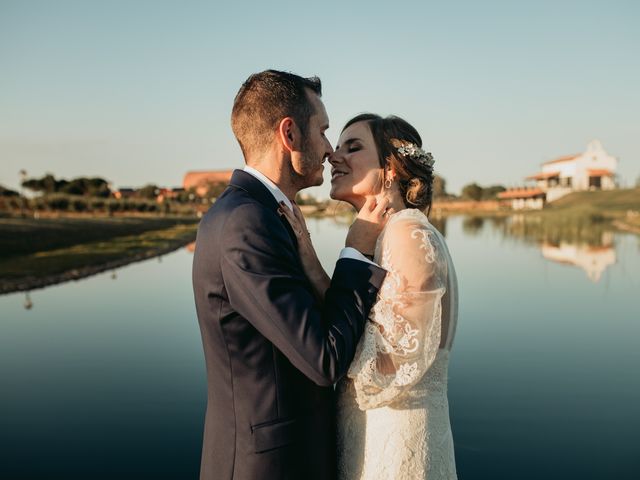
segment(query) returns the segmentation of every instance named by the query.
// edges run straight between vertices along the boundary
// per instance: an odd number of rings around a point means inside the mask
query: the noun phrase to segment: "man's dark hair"
[[[316,112],[307,95],[307,89],[321,97],[321,80],[316,77],[304,78],[291,73],[274,70],[267,70],[252,75],[246,80],[235,97],[231,118],[232,128],[246,159],[251,155],[261,151],[270,144],[281,120],[291,116],[304,136],[308,125],[310,117]]]

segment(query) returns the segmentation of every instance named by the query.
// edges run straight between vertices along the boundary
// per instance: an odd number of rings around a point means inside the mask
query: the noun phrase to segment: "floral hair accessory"
[[[404,141],[398,141],[396,147],[397,145],[397,152],[400,154],[420,163],[421,164],[427,167],[433,167],[435,160],[430,152],[426,152],[415,144],[410,142]]]

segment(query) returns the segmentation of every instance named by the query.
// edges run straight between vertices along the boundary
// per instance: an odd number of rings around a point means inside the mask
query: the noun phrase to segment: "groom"
[[[298,190],[322,183],[323,161],[333,150],[324,134],[329,121],[321,99],[321,80],[272,70],[251,75],[237,93],[232,112],[232,127],[246,161],[245,169],[234,171],[230,184],[203,219],[199,228],[193,267],[193,288],[207,366],[208,394],[200,479],[329,479],[335,477],[333,384],[346,372],[385,273],[361,254],[372,252],[380,227],[364,222],[354,222],[323,302],[318,302],[300,264],[295,236],[287,220],[278,214],[279,201],[290,207]]]

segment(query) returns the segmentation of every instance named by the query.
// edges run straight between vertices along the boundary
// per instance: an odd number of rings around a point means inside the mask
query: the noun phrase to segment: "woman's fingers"
[[[283,203],[281,203],[279,208],[278,211],[281,215],[284,215],[294,229],[294,231],[298,229],[299,227],[299,223],[296,217],[292,211]]]
[[[367,198],[365,204],[358,214],[358,217],[364,220],[368,220],[377,223],[385,219],[392,213],[389,207],[390,201],[386,196],[380,196],[376,197],[372,196]]]
[[[388,208],[389,203],[389,199],[386,197],[382,197],[377,199],[377,203],[372,213],[375,215],[382,216],[384,215]]]
[[[306,222],[303,215],[301,210],[297,204],[293,204],[293,208],[294,210],[293,212],[296,218],[301,225],[305,226],[305,230],[306,228]]]
[[[285,216],[288,221],[292,227],[295,234],[298,239],[303,239],[306,233],[308,237],[308,234],[305,222],[303,217],[301,222],[297,216],[284,202],[280,202],[279,213]],[[294,204],[294,211],[296,207]]]
[[[373,196],[369,196],[371,197],[366,198],[365,204],[361,210],[363,210],[365,214],[368,213],[372,212],[375,208],[377,203],[376,198]]]
[[[286,218],[290,220],[292,219],[296,221],[295,217],[293,213],[284,203],[285,202],[280,202],[280,206],[278,210],[279,213],[285,215]]]

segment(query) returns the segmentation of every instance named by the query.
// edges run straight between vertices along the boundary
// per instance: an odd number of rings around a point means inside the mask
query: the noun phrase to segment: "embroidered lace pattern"
[[[447,375],[449,348],[452,338],[457,318],[457,286],[454,269],[444,241],[422,212],[409,208],[393,215],[377,241],[375,260],[389,272],[382,286],[347,376],[338,386],[338,457],[339,479],[456,479],[456,473],[447,399]]]

